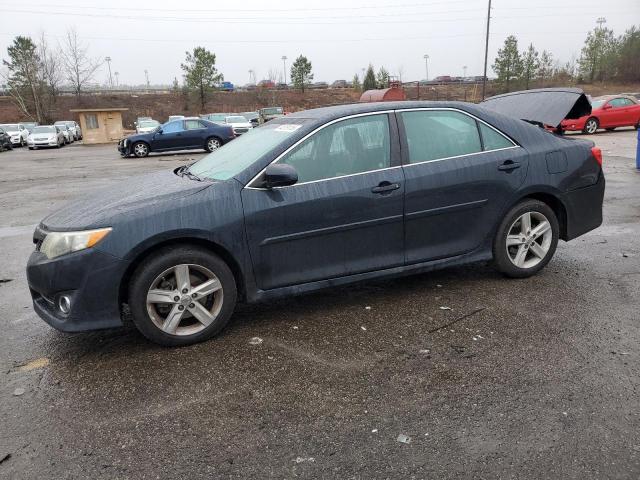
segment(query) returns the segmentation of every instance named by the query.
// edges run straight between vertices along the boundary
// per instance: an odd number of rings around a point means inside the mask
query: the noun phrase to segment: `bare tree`
[[[62,65],[62,59],[59,54],[55,49],[51,49],[46,41],[44,31],[41,35],[38,47],[38,53],[40,60],[40,71],[41,81],[45,94],[43,97],[43,108],[46,112],[44,116],[51,117],[57,101],[57,98],[63,78]]]
[[[279,74],[277,70],[273,68],[270,68],[268,72],[268,74],[267,79],[275,84],[276,83],[278,82],[278,78]]]
[[[62,49],[64,54],[63,61],[65,74],[67,79],[73,88],[76,96],[79,96],[83,88],[93,79],[97,69],[101,66],[102,62],[89,56],[87,52],[88,48],[80,42],[76,30],[72,28],[68,30]]]

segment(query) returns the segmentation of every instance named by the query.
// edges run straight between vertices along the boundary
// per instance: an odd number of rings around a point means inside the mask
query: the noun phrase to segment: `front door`
[[[169,150],[178,150],[186,147],[186,144],[184,124],[184,120],[175,120],[177,121],[170,122],[162,126],[162,133],[156,132],[153,137],[151,148],[156,151]]]
[[[451,110],[424,109],[398,113],[399,122],[406,135],[401,136],[403,142],[405,182],[405,236],[406,260],[408,264],[450,257],[472,251],[490,234],[500,213],[525,179],[528,163],[528,153],[492,127],[461,111]]]
[[[403,218],[404,180],[400,162],[396,129],[386,112],[341,120],[325,126],[288,151],[278,162],[290,164],[298,171],[299,181],[294,185],[272,189],[254,188],[255,182],[243,190],[242,197],[249,248],[258,285],[264,290],[403,265]]]

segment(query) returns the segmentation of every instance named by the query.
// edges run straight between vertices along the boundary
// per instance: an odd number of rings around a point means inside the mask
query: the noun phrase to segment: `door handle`
[[[498,170],[503,171],[507,171],[507,172],[520,168],[520,163],[512,161],[513,160],[506,160],[504,163],[498,166]]]
[[[400,188],[400,184],[396,183],[391,183],[387,181],[383,181],[377,186],[372,188],[371,191],[372,193],[381,194],[389,193]]]

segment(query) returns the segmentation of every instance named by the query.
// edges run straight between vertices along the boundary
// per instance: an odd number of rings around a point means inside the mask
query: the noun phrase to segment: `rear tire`
[[[585,125],[583,129],[583,133],[588,134],[595,134],[597,131],[599,127],[599,122],[597,118],[591,117],[585,122]]]
[[[145,337],[158,344],[171,347],[188,345],[204,341],[218,334],[227,324],[235,308],[237,297],[237,289],[235,279],[227,264],[220,258],[205,249],[193,246],[176,247],[171,245],[158,251],[140,265],[132,277],[129,287],[129,305],[134,324]]]
[[[544,268],[554,255],[559,237],[559,223],[553,210],[546,204],[537,200],[524,200],[516,205],[508,212],[498,228],[493,243],[493,257],[496,268],[506,276],[514,278],[525,278],[534,275]]]
[[[212,152],[222,146],[222,142],[217,138],[215,137],[211,137],[207,139],[205,146],[205,150],[211,153]]]

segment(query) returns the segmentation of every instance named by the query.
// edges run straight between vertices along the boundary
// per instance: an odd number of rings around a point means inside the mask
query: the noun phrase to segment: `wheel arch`
[[[153,240],[138,248],[129,260],[128,264],[120,281],[118,295],[118,305],[120,306],[124,303],[128,303],[128,285],[136,269],[150,256],[160,249],[171,245],[180,246],[190,245],[203,248],[217,255],[228,265],[234,276],[238,293],[239,300],[244,300],[246,297],[246,291],[245,276],[239,263],[229,250],[212,240],[193,234],[185,236]]]
[[[537,200],[542,202],[549,206],[554,212],[557,218],[560,230],[559,233],[559,238],[563,240],[567,240],[567,219],[568,219],[566,206],[559,197],[558,195],[547,191],[533,191],[521,197],[516,203],[517,204],[524,200],[531,199]]]

